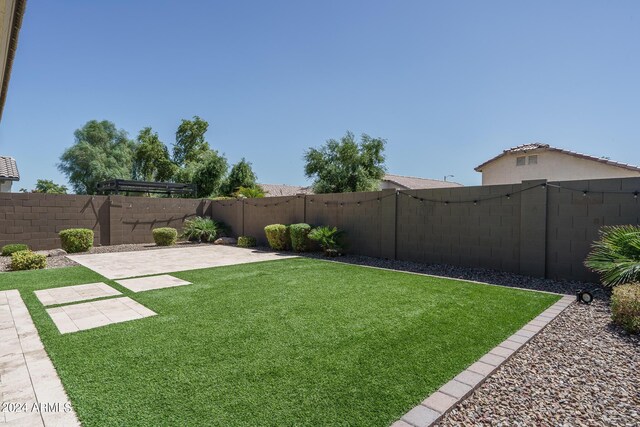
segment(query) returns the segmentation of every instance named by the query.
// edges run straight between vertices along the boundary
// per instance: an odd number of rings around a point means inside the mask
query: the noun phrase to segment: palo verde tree
[[[160,182],[171,181],[176,171],[177,167],[170,159],[169,152],[165,144],[160,141],[157,133],[152,131],[152,127],[146,127],[140,131],[137,137],[137,143],[133,158],[133,167],[132,174],[134,179],[145,181],[156,181]]]
[[[330,139],[319,149],[311,148],[304,153],[305,162],[305,173],[307,177],[314,178],[313,188],[316,193],[335,193],[365,191],[374,191],[379,189],[379,183],[386,170],[384,164],[385,159],[384,152],[386,141],[380,138],[373,138],[365,134],[361,135],[361,143],[357,142],[353,133],[349,132],[339,140]]]
[[[105,121],[90,120],[82,127],[74,132],[75,140],[73,145],[65,150],[61,156],[58,168],[66,176],[76,194],[96,194],[96,184],[101,181],[112,179],[131,179],[131,174],[134,146],[133,142],[129,140],[125,131],[117,129],[114,123],[104,120]]]

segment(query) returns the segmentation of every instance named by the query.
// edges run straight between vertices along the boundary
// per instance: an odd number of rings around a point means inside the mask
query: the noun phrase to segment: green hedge
[[[93,245],[94,234],[92,230],[79,228],[77,229],[67,229],[59,232],[59,236],[61,240],[62,249],[69,253],[85,252],[89,250]]]
[[[614,322],[622,327],[628,332],[634,334],[640,333],[640,283],[634,283],[617,286],[613,290],[611,301],[612,319]]]
[[[308,235],[312,228],[309,224],[303,223],[293,224],[289,226],[289,229],[291,241],[291,245],[294,251],[299,252],[303,252],[309,250],[309,242]]]
[[[246,248],[251,247],[255,247],[257,243],[255,237],[249,236],[239,236],[237,242],[237,246]]]
[[[28,250],[14,252],[11,256],[11,262],[10,269],[16,271],[25,270],[29,270],[44,269],[46,266],[46,255],[37,254]]]
[[[264,229],[270,247],[275,250],[286,250],[289,246],[289,229],[286,225],[280,224],[270,224],[272,225],[267,225]]]
[[[156,245],[161,246],[170,246],[175,244],[177,240],[178,233],[176,229],[171,227],[163,227],[157,228],[152,230],[153,238]]]
[[[3,246],[1,250],[1,255],[4,256],[9,256],[16,252],[21,251],[28,251],[29,249],[27,245],[25,244],[10,244]]]

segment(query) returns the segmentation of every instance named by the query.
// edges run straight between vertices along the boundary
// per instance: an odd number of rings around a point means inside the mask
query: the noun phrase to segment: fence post
[[[547,193],[546,180],[533,180],[529,181],[523,181],[521,185],[523,189],[532,188],[521,193],[520,205],[520,274],[537,277],[546,277],[546,249],[547,227]]]

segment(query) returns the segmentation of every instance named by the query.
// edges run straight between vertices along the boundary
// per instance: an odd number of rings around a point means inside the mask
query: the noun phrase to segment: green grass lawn
[[[80,419],[85,426],[132,425],[154,426],[167,425],[248,426],[317,425],[386,426],[560,298],[553,295],[306,259],[292,259],[174,273],[193,285],[134,294],[83,267],[0,274],[0,290],[19,288]],[[64,335],[60,335],[32,290],[98,281],[104,281],[159,314],[152,317]]]

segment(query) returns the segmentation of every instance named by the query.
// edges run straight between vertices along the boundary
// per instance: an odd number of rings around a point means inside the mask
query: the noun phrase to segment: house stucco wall
[[[553,151],[529,151],[531,152],[509,153],[482,168],[482,185],[490,185],[513,184],[528,180],[545,179],[549,181],[564,181],[611,178],[640,177],[640,172],[626,169]],[[523,156],[527,157],[525,165],[516,166],[516,158]],[[537,164],[529,164],[527,158],[532,155],[537,155]]]
[[[6,193],[11,192],[12,185],[12,181],[8,180],[0,180],[0,192]]]

